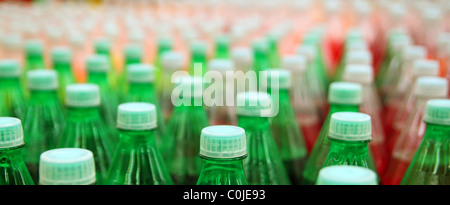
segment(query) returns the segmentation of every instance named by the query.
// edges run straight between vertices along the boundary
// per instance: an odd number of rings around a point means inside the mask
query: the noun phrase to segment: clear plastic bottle
[[[162,70],[161,79],[160,77],[161,85],[161,93],[157,96],[159,96],[160,103],[165,121],[167,121],[171,116],[173,109],[173,104],[171,99],[172,91],[174,88],[174,84],[172,83],[172,79],[175,79],[174,72],[179,71],[183,68],[184,64],[184,57],[181,52],[168,51],[163,54],[161,61],[162,67],[161,65]],[[154,79],[157,80],[157,78]]]
[[[40,170],[39,185],[96,185],[96,176],[94,158],[92,152],[86,149],[76,148],[60,148],[58,149],[53,149],[45,152],[40,155],[39,170]]]

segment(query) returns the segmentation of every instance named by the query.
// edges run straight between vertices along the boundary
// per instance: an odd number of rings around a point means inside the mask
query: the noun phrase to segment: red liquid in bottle
[[[300,124],[301,130],[303,134],[308,152],[309,153],[311,152],[315,142],[320,132],[321,127],[319,122],[317,120],[316,122],[308,125],[304,125]]]
[[[403,177],[407,170],[410,163],[410,161],[404,161],[393,157],[391,160],[384,176],[382,179],[382,184],[385,185],[399,185]]]

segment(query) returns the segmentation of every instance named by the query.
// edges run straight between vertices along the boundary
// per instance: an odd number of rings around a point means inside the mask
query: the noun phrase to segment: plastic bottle
[[[92,152],[86,149],[76,148],[60,148],[47,151],[40,155],[39,170],[40,170],[39,183],[41,185],[96,185],[96,176],[94,158]]]
[[[230,56],[229,52],[230,48],[230,42],[229,38],[223,35],[219,35],[215,40],[216,51],[215,54],[215,58],[220,59],[228,59]]]
[[[401,181],[423,138],[423,134],[425,130],[425,125],[422,120],[424,115],[425,107],[428,100],[435,98],[446,98],[447,96],[448,83],[444,78],[430,77],[419,77],[415,86],[415,103],[412,104],[413,109],[408,114],[406,122],[401,129],[401,131],[397,138],[392,141],[394,145],[392,151],[392,157],[389,163],[383,179],[382,183],[386,185],[398,185]]]
[[[286,185],[290,184],[289,178],[273,136],[270,129],[269,118],[272,115],[271,98],[269,94],[261,92],[245,92],[237,94],[237,104],[236,113],[238,116],[238,126],[245,129],[247,146],[248,157],[244,162],[244,173],[246,173],[247,182],[251,185]]]
[[[26,42],[25,47],[26,64],[25,69],[27,71],[35,69],[41,69],[45,68],[44,55],[43,57],[44,50],[42,41],[35,39],[34,40],[30,40]]]
[[[96,175],[96,180],[97,184],[103,184],[108,167],[109,168],[112,158],[114,147],[111,141],[109,130],[103,121],[100,114],[100,99],[99,86],[92,84],[74,84],[66,86],[66,103],[68,115],[66,123],[62,132],[58,147],[63,148],[83,148],[92,151],[95,159]]]
[[[220,125],[218,126],[210,126],[202,129],[202,132],[200,142],[200,156],[203,160],[201,172],[196,185],[247,185],[247,181],[244,172],[243,161],[247,156],[245,130],[239,127],[233,126]]]
[[[448,169],[449,163],[448,158],[449,154],[449,150],[443,147],[448,147],[449,143],[450,129],[450,100],[446,99],[447,100],[434,99],[436,100],[429,100],[426,105],[424,121],[426,124],[425,133],[422,141],[401,183],[403,185],[450,185]]]
[[[381,113],[381,107],[377,92],[373,84],[373,68],[369,65],[347,65],[344,72],[343,77],[345,81],[357,83],[361,84],[362,88],[362,96],[363,100],[361,106],[361,112],[365,113],[371,116],[372,120],[372,141],[370,144],[370,146],[378,172],[381,176],[383,174],[387,165],[389,159],[387,151],[385,147],[385,140],[386,140],[380,115]]]
[[[351,165],[337,165],[325,167],[320,170],[316,185],[378,185],[377,178],[377,174],[373,171],[367,168]]]
[[[133,64],[139,64],[143,62],[143,49],[140,44],[126,44],[124,50],[124,60],[125,58],[123,69],[121,72],[121,74],[118,79],[119,80],[118,85],[118,89],[121,93],[127,90],[127,85],[128,87],[127,80],[127,67]]]
[[[205,42],[201,41],[194,41],[191,46],[190,48],[191,56],[191,64],[189,68],[190,75],[197,76],[204,76],[207,71],[208,71],[207,64],[207,47]],[[197,66],[201,66],[202,70],[202,72],[200,73]]]
[[[58,92],[61,100],[65,100],[65,88],[67,85],[75,83],[75,79],[73,74],[72,71],[72,53],[70,49],[66,47],[56,47],[52,49],[52,64],[54,69],[58,74]]]
[[[315,102],[310,88],[311,88],[308,84],[308,77],[305,73],[306,69],[306,57],[299,55],[290,55],[282,57],[282,67],[290,71],[292,75],[292,82],[290,87],[291,91],[290,93],[292,104],[296,113],[297,119],[304,137],[305,143],[308,153],[311,151],[314,144],[319,134],[321,125],[319,110],[319,106]]]
[[[22,125],[20,120],[16,118],[8,117],[0,117],[0,172],[3,173],[0,177],[0,185],[35,185],[28,170],[23,159],[22,150],[24,146],[23,137]]]
[[[20,80],[20,76],[21,74],[19,62],[14,60],[0,60],[0,106],[0,116],[10,116],[20,118],[22,118],[24,113],[25,107],[25,101],[21,83]]]
[[[202,79],[198,77],[189,77],[185,76],[177,78],[177,86],[175,87],[173,95],[175,100],[174,110],[166,128],[166,134],[163,140],[163,155],[169,171],[175,184],[183,184],[192,185],[196,183],[201,169],[201,160],[198,156],[199,151],[201,130],[209,125],[207,115],[202,103],[203,87]],[[182,91],[178,97],[176,90],[181,91]]]
[[[359,107],[362,101],[362,86],[358,84],[354,83],[342,82],[335,82],[330,84],[328,100],[330,104],[330,109],[327,118],[324,123],[322,127],[321,131],[307,160],[303,174],[304,179],[303,184],[307,184],[311,185],[315,183],[318,173],[323,166],[330,148],[330,141],[328,138],[329,126],[331,115],[337,112],[359,112]]]
[[[305,164],[308,152],[305,143],[304,137],[301,130],[292,105],[290,100],[291,74],[288,70],[280,69],[266,69],[268,93],[272,96],[272,101],[279,109],[278,113],[269,119],[270,127],[284,164],[292,184],[300,184],[302,181],[302,174]],[[277,84],[272,83],[276,80],[278,80]],[[273,88],[277,91],[272,92]]]
[[[166,122],[170,117],[173,110],[173,104],[171,99],[172,91],[174,88],[174,84],[172,83],[172,79],[175,79],[174,73],[181,70],[184,65],[184,58],[182,54],[178,52],[168,51],[163,54],[162,58],[162,62],[161,87],[159,97],[161,107]],[[157,78],[154,79],[157,80]]]
[[[173,183],[166,169],[164,162],[157,146],[155,135],[157,126],[156,108],[152,103],[132,102],[119,105],[118,110],[117,125],[120,135],[120,139],[108,172],[105,184],[116,185],[169,185]]]
[[[257,79],[259,80],[259,72],[267,69],[270,68],[269,53],[269,46],[265,39],[264,38],[261,38],[254,40],[252,44],[253,56],[254,61],[253,62],[253,68],[252,70],[256,72]]]
[[[58,74],[53,70],[34,70],[27,73],[27,83],[30,93],[30,97],[28,101],[23,120],[24,137],[24,141],[27,145],[24,149],[24,159],[30,173],[35,183],[39,182],[38,178],[39,156],[43,152],[56,147],[62,131],[65,121],[64,110],[60,102],[58,94]]]
[[[353,165],[368,168],[376,172],[376,167],[373,161],[368,144],[372,140],[371,117],[367,114],[352,112],[337,112],[332,115],[330,121],[328,137],[330,140],[330,150],[324,163],[324,167],[338,165]]]

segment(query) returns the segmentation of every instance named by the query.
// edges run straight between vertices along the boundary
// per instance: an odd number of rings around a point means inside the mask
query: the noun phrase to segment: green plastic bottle
[[[87,82],[98,85],[100,90],[101,105],[100,107],[101,115],[104,121],[108,126],[112,132],[115,132],[116,117],[117,107],[119,105],[117,93],[113,89],[111,85],[109,80],[110,78],[108,74],[110,67],[108,63],[108,58],[104,55],[95,55],[89,56],[86,60],[86,68],[88,73],[88,77]]]
[[[194,41],[191,46],[190,48],[191,56],[191,61],[189,69],[189,74],[195,76],[204,76],[207,71],[208,71],[207,64],[207,47],[205,42],[201,41]],[[202,70],[201,74],[198,69],[198,67],[197,70],[193,70],[196,68],[195,66],[199,66],[201,65]]]
[[[23,120],[24,137],[24,141],[27,145],[24,149],[24,159],[30,173],[35,183],[39,183],[38,176],[39,158],[40,154],[48,150],[56,147],[62,131],[65,121],[64,110],[60,102],[58,94],[58,77],[56,71],[52,70],[34,70],[27,73],[27,83],[30,93],[30,97],[28,101]]]
[[[95,39],[94,44],[94,48],[95,54],[93,55],[102,55],[107,58],[106,59],[108,66],[108,70],[107,70],[111,87],[115,89],[114,90],[118,89],[119,85],[118,84],[119,80],[119,76],[117,71],[115,70],[117,69],[114,63],[114,61],[112,53],[112,40],[108,38],[102,37]],[[86,65],[86,68],[89,73],[89,69]]]
[[[266,69],[267,77],[267,81],[268,93],[271,95],[273,103],[277,103],[279,110],[277,114],[269,119],[269,124],[277,146],[279,150],[290,180],[291,184],[300,184],[302,181],[302,172],[305,165],[307,154],[307,149],[305,145],[304,139],[290,99],[291,74],[288,70],[278,69]],[[278,80],[278,84],[274,83],[275,80]],[[275,88],[275,92],[271,91]]]
[[[127,67],[128,90],[124,99],[125,102],[146,102],[155,105],[156,109],[157,118],[156,139],[159,148],[161,148],[161,142],[162,138],[165,134],[165,124],[163,116],[161,111],[161,107],[159,106],[159,102],[156,96],[155,86],[154,88],[155,69],[152,65],[148,64],[132,64]]]
[[[95,185],[96,181],[95,164],[92,152],[86,149],[76,148],[60,148],[47,151],[41,154],[39,166],[40,173],[39,180],[39,185]]]
[[[357,50],[353,50],[347,51],[347,52],[345,56],[344,63],[342,63],[342,67],[338,68],[338,69],[334,77],[335,81],[339,81],[343,80],[343,76],[345,73],[346,67],[350,65],[359,65],[372,66],[372,55],[370,51],[368,50],[361,50],[355,49]]]
[[[169,185],[173,184],[172,180],[166,169],[164,162],[157,146],[155,135],[156,135],[157,120],[156,113],[156,107],[150,103],[136,102],[120,104],[118,110],[117,125],[120,135],[119,143],[117,147],[106,179],[105,184],[116,185]]]
[[[30,40],[26,42],[25,47],[25,54],[26,58],[25,63],[26,61],[26,67],[25,65],[26,71],[27,71],[35,69],[42,69],[46,67],[44,62],[43,51],[44,50],[42,41],[38,40]]]
[[[200,142],[200,156],[203,160],[201,172],[196,185],[247,185],[247,181],[244,174],[243,161],[247,156],[245,130],[239,127],[224,125],[219,125],[215,126],[210,126],[203,129],[202,132]]]
[[[175,184],[192,185],[196,183],[201,169],[201,160],[198,156],[200,143],[201,130],[209,125],[207,115],[202,103],[202,96],[203,92],[202,79],[199,77],[189,77],[178,77],[176,89],[182,89],[183,91],[180,96],[173,96],[176,98],[173,113],[166,127],[166,134],[163,140],[163,152],[164,158],[170,173]]]
[[[155,75],[156,73],[155,83],[157,91],[161,94],[163,93],[164,83],[166,82],[163,74],[163,72],[166,68],[163,65],[163,55],[167,52],[171,51],[173,46],[173,41],[171,38],[167,37],[162,37],[158,39],[157,44],[157,48],[155,60],[155,66],[156,70]]]
[[[238,116],[238,126],[243,128],[245,130],[246,134],[248,157],[244,162],[244,170],[247,180],[250,185],[286,185],[290,184],[289,178],[284,165],[270,128],[269,121],[269,117],[272,115],[271,98],[269,94],[261,92],[246,92],[237,94],[237,102],[236,113]]]
[[[161,78],[158,79],[161,81],[160,87],[160,91],[158,95],[160,102],[161,108],[166,121],[169,119],[172,114],[173,109],[172,96],[172,92],[174,88],[174,83],[171,82],[174,77],[174,73],[181,70],[184,65],[184,57],[182,53],[172,51],[168,51],[163,54],[162,59],[162,71]],[[158,77],[156,74],[155,83],[157,83]]]
[[[0,60],[0,116],[9,116],[13,117],[22,118],[25,108],[25,100],[21,82],[20,81],[20,76],[21,74],[19,62],[14,60]]]
[[[126,44],[124,50],[124,64],[123,68],[124,68],[121,72],[120,76],[118,78],[118,89],[121,94],[127,90],[127,85],[128,87],[127,80],[127,67],[134,64],[138,64],[142,63],[143,59],[143,49],[141,45],[137,44]]]
[[[20,120],[16,118],[8,117],[0,117],[0,181],[0,185],[35,185],[28,170],[23,159],[22,150],[24,146],[22,125]]]
[[[448,148],[450,144],[450,100],[446,99],[434,99],[427,102],[425,113],[424,121],[426,124],[425,134],[421,143],[401,182],[402,185],[450,185],[450,176],[448,170],[450,164],[449,159],[450,154]]]
[[[267,69],[270,68],[269,53],[269,46],[266,40],[267,39],[262,38],[261,39],[257,39],[252,43],[253,55],[253,68],[252,70],[256,72],[257,79],[259,80],[259,72]]]
[[[323,35],[322,31],[318,30],[313,30],[315,31],[308,32],[303,39],[302,45],[307,46],[313,46],[315,52],[313,61],[309,63],[312,64],[313,68],[314,69],[310,69],[310,72],[315,72],[317,75],[317,81],[319,81],[322,87],[327,91],[329,80],[327,70],[325,66],[325,62],[323,54],[322,43]]]
[[[219,35],[215,40],[215,50],[216,48],[215,54],[215,58],[220,59],[228,59],[230,56],[230,42],[229,38],[223,35]]]
[[[333,114],[330,121],[328,137],[330,140],[330,150],[324,163],[324,167],[336,165],[353,165],[368,168],[376,172],[376,167],[370,153],[368,143],[372,140],[371,123],[371,117],[367,114],[352,112],[339,112]]]
[[[278,46],[280,39],[281,38],[279,34],[275,32],[269,32],[266,36],[267,41],[269,46],[269,57],[270,67],[275,68],[279,67],[280,65],[280,56]]]
[[[52,62],[54,70],[58,73],[58,81],[59,87],[58,92],[61,100],[65,99],[65,88],[67,85],[75,83],[75,79],[73,74],[72,71],[72,54],[71,50],[67,47],[57,47],[52,49]]]
[[[327,156],[330,149],[330,141],[328,138],[329,126],[331,115],[337,112],[359,112],[359,106],[362,101],[361,90],[362,92],[362,86],[358,84],[354,83],[340,82],[335,82],[330,85],[328,99],[329,104],[330,102],[330,109],[327,118],[324,123],[320,132],[320,133],[308,158],[303,173],[303,184],[309,185],[313,185],[317,179],[318,173],[323,166]]]
[[[111,162],[114,148],[110,136],[109,132],[100,115],[100,101],[99,86],[92,84],[75,84],[66,86],[66,103],[68,114],[67,120],[62,133],[58,147],[63,148],[83,148],[92,151],[95,159],[96,175],[97,184],[103,184],[106,174]]]
[[[320,170],[316,185],[378,185],[377,178],[377,174],[373,171],[367,168],[351,165],[337,165],[325,167]]]

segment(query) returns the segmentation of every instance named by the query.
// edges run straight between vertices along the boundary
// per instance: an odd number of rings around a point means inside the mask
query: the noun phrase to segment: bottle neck
[[[233,158],[227,159],[215,158],[211,158],[203,156],[200,157],[203,159],[203,165],[202,169],[208,169],[213,168],[216,170],[218,169],[232,171],[243,171],[243,161],[246,156],[242,157]]]
[[[267,117],[251,116],[238,116],[238,125],[243,128],[247,131],[256,130],[262,131],[263,130],[269,130],[269,121]]]
[[[427,139],[433,140],[437,140],[441,141],[448,140],[450,135],[450,127],[449,125],[445,125],[430,123],[426,123],[426,128],[424,136],[424,140],[429,140]]]
[[[330,106],[330,108],[328,116],[330,116],[335,113],[338,112],[359,112],[359,106],[361,105],[357,105],[341,104],[331,103]]]
[[[142,62],[142,58],[140,57],[129,57],[125,59],[125,65],[127,66],[133,64],[137,64]]]
[[[71,72],[71,62],[62,62],[54,61],[53,64],[54,69],[58,72]]]
[[[369,153],[368,148],[368,142],[370,141],[347,141],[334,139],[330,139],[331,142],[330,147],[330,153],[345,153],[347,157],[348,156],[352,156],[352,154],[355,156],[360,156],[365,155]]]
[[[100,118],[100,112],[99,107],[68,107],[68,111],[67,111],[69,120],[70,119],[77,120],[83,120],[81,121],[88,120],[94,118]]]
[[[106,72],[89,72],[88,75],[88,80],[90,83],[94,83],[99,85],[100,86],[108,83],[108,79],[107,74]]]
[[[148,95],[148,92],[154,93],[154,84],[152,83],[145,83],[129,82],[129,87],[130,91],[137,92],[147,93]]]
[[[29,103],[34,104],[50,104],[59,103],[59,100],[57,90],[31,90],[30,93],[30,98]]]
[[[6,161],[2,160],[0,160],[0,166],[1,168],[3,163],[10,164],[13,162],[18,162],[23,161],[22,146],[23,148],[24,144],[21,145],[7,148],[0,148],[0,159],[5,158],[6,158]]]
[[[155,129],[147,130],[129,130],[119,129],[120,141],[121,143],[125,143],[135,145],[134,147],[141,145],[147,145],[152,146],[156,148],[155,133]]]

